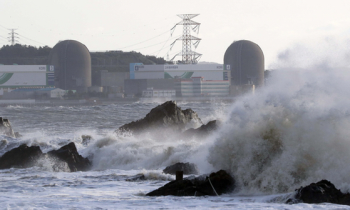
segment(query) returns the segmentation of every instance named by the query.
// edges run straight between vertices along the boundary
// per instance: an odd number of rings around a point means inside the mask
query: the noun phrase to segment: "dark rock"
[[[28,147],[28,146],[24,144],[7,152],[0,158],[0,169],[6,169],[14,167],[15,168],[23,168],[32,167],[36,164],[37,160],[43,156],[43,154],[39,146],[34,146]]]
[[[228,193],[233,191],[235,187],[235,181],[225,170],[221,170],[217,172],[210,174],[209,178],[203,176],[192,179],[188,179],[171,181],[162,187],[147,194],[147,196],[165,196],[169,195],[178,196],[199,196],[210,195],[212,196],[217,194],[220,195],[224,193]],[[211,183],[213,186],[212,188]]]
[[[90,135],[83,135],[81,136],[82,140],[82,144],[84,145],[88,145],[90,142],[92,138]]]
[[[202,124],[200,119],[197,114],[197,113],[190,109],[183,110],[177,106],[175,101],[168,101],[152,109],[144,118],[121,126],[118,130],[122,132],[127,131],[127,132],[138,133],[147,129],[154,128],[159,130],[163,130],[169,128],[176,131],[181,131],[185,128],[186,124],[193,120],[200,122]]]
[[[191,163],[176,163],[176,164],[166,167],[163,171],[163,173],[175,175],[176,173],[176,171],[183,171],[183,174],[187,175],[192,174],[199,174],[198,168],[195,164]]]
[[[295,191],[297,191],[294,201],[293,199],[288,200],[287,203],[303,202],[306,203],[333,203],[337,204],[350,205],[350,195],[349,193],[345,194],[340,191],[340,190],[335,188],[335,187],[332,183],[327,180],[323,180],[316,183],[312,183],[309,185],[305,187],[301,187]]]
[[[9,142],[5,139],[1,140],[0,141],[0,149],[2,149],[6,147],[7,147],[8,143]]]
[[[56,158],[62,161],[67,162],[69,167],[72,172],[79,171],[84,171],[89,170],[91,166],[91,162],[86,158],[82,157],[77,151],[75,144],[72,142],[70,143],[60,148],[61,149],[51,151],[47,153],[50,157]]]
[[[192,136],[203,136],[207,135],[218,128],[218,124],[217,120],[213,120],[209,122],[205,125],[203,125],[197,129],[191,128],[183,132],[183,135],[187,137]]]
[[[10,121],[7,119],[3,119],[5,118],[0,117],[0,133],[2,133],[10,137],[16,138],[14,137],[16,137],[11,125]]]

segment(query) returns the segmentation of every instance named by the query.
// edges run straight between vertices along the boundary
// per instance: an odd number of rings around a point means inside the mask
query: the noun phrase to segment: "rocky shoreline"
[[[198,137],[204,137],[220,127],[220,122],[215,119],[204,125],[196,113],[191,109],[182,110],[174,101],[167,101],[151,110],[144,118],[131,122],[120,127],[114,131],[118,134],[128,133],[135,136],[140,135],[145,131],[155,132],[159,136],[166,135],[171,131],[182,137],[187,138],[195,136]],[[167,167],[162,172],[169,174],[175,174],[179,171],[186,175],[192,175],[186,178],[172,181],[161,187],[146,194],[146,196],[165,196],[169,195],[178,196],[215,196],[234,192],[236,185],[234,174],[230,174],[223,169],[211,174],[199,175],[197,166],[191,163],[177,163]],[[47,160],[51,162],[53,171],[64,171],[68,172],[87,171],[91,169],[92,163],[89,159],[81,156],[78,152],[75,143],[71,142],[57,150],[53,150],[46,153],[43,153],[40,147],[34,145],[30,146],[23,144],[3,154],[0,158],[0,169],[17,168],[26,168],[36,166],[40,166],[41,162]],[[295,194],[286,203],[290,204],[299,203],[332,203],[346,205],[350,205],[350,193],[343,193],[327,180],[320,181],[295,190]],[[0,123],[0,133],[13,138],[18,138],[20,135],[13,130],[9,120],[1,118]],[[145,176],[141,175],[137,175],[129,181],[139,180],[143,180]],[[88,144],[91,139],[91,136],[84,136],[83,144]],[[195,122],[197,128],[188,128],[188,125]]]

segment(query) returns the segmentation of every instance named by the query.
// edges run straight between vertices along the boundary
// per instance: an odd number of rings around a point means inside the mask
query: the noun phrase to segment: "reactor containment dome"
[[[225,70],[231,70],[231,85],[235,86],[252,85],[259,87],[264,85],[264,55],[260,47],[256,44],[250,41],[246,40],[240,40],[232,43],[227,49],[224,56],[224,66]]]
[[[86,92],[87,88],[91,86],[91,58],[90,53],[87,47],[81,43],[77,41],[73,40],[66,40],[58,43],[54,46],[50,53],[49,58],[49,64],[54,65],[55,71],[55,86],[62,89],[67,90],[76,90],[80,92]]]

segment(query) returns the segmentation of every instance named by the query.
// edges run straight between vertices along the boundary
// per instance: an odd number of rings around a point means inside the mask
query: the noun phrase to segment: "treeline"
[[[14,44],[16,45],[5,45],[1,48],[0,49],[0,64],[9,65],[15,64],[22,65],[47,65],[48,61],[48,56],[51,50],[51,48],[47,46],[37,48],[32,46],[26,45]]]
[[[138,52],[130,51],[132,52],[114,51],[107,51],[105,52],[92,52],[90,53],[92,62],[92,69],[94,70],[98,70],[121,71],[129,71],[129,64],[132,63],[142,63],[146,65],[155,64],[165,64],[166,62],[163,58],[152,56],[144,55]]]
[[[132,51],[133,52],[113,51],[108,51],[104,52],[90,52],[91,58],[92,70],[95,71],[103,70],[116,71],[129,71],[129,63],[157,64],[164,64],[167,62],[162,58],[153,56],[143,55],[141,53]],[[25,45],[15,44],[17,45],[5,45],[0,48],[0,64],[9,65],[17,64],[20,65],[48,65],[49,63],[48,57],[52,48],[46,46],[37,48],[37,47]]]

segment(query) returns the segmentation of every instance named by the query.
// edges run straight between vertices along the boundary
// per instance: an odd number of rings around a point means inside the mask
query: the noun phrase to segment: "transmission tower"
[[[193,44],[196,49],[201,39],[197,37],[191,35],[191,31],[197,32],[198,34],[200,24],[192,20],[191,19],[199,15],[200,14],[179,14],[181,15],[177,15],[183,20],[178,23],[171,29],[172,31],[179,25],[183,25],[183,35],[175,40],[171,45],[171,50],[176,41],[182,41],[182,51],[174,56],[171,60],[172,62],[176,56],[182,56],[182,62],[187,64],[196,63],[197,63],[202,54],[200,54],[196,52],[191,50]]]
[[[15,39],[19,39],[19,37],[15,35],[17,35],[19,34],[14,31],[18,29],[8,29],[12,32],[8,33],[9,35],[8,39],[9,41],[10,43],[11,41],[11,45],[15,45],[14,44],[19,42]]]

